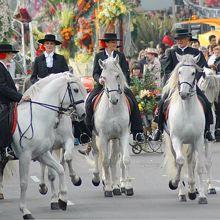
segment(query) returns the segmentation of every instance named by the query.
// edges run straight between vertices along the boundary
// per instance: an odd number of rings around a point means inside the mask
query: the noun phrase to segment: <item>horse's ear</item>
[[[98,62],[102,70],[104,67],[104,62],[100,59],[99,58]]]
[[[117,53],[116,56],[114,59],[115,66],[117,64],[119,64],[119,55]]]
[[[175,52],[177,59],[179,62],[182,62],[183,58],[181,55]]]
[[[193,57],[194,62],[197,63],[199,62],[201,56],[200,52],[197,56]]]

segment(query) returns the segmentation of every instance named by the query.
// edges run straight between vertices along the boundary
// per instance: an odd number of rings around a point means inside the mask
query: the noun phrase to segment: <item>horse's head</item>
[[[117,54],[115,58],[111,57],[103,61],[101,60],[98,61],[100,66],[102,69],[102,73],[100,77],[104,80],[104,90],[108,97],[110,102],[114,105],[116,105],[118,102],[122,93],[123,93],[126,82],[125,77],[120,67],[119,62],[119,57]]]
[[[192,96],[196,91],[196,72],[198,71],[202,71],[202,67],[201,69],[196,63],[199,61],[200,57],[200,53],[199,55],[194,57],[193,55],[185,55],[181,56],[178,54],[176,54],[179,61],[180,62],[175,69],[176,73],[178,76],[178,81],[179,93],[182,99],[184,100]]]
[[[81,84],[80,80],[71,74],[67,73],[69,74],[66,74],[67,84],[67,86],[61,100],[61,106],[63,106],[63,108],[66,104],[71,110],[71,116],[72,116],[74,120],[78,120],[80,121],[84,119],[85,115],[85,107],[84,102],[86,95],[86,91],[82,84]]]

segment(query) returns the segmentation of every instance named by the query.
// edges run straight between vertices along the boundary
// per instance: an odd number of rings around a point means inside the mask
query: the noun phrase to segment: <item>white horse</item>
[[[205,67],[203,69],[205,75],[199,79],[198,85],[200,88],[204,93],[212,105],[213,116],[215,116],[214,107],[214,102],[218,100],[218,98],[220,90],[220,76],[218,75],[215,74],[217,73],[213,70]],[[206,165],[207,174],[208,180],[207,178],[208,189],[208,193],[211,194],[216,194],[216,191],[214,187],[213,188],[211,171],[212,163],[212,157],[211,148],[212,142],[209,142],[205,141],[205,155],[206,161],[205,165]],[[214,135],[216,119],[216,117],[214,117],[214,122],[212,126],[211,127],[212,134]]]
[[[100,100],[94,113],[94,126],[95,126],[93,134],[93,150],[95,161],[95,168],[92,181],[95,186],[99,185],[100,179],[99,163],[101,165],[103,173],[104,189],[104,193],[105,197],[112,197],[113,195],[121,195],[121,191],[120,186],[125,189],[125,193],[130,196],[133,195],[133,189],[131,184],[131,180],[129,176],[130,163],[129,150],[129,136],[130,130],[129,121],[129,111],[124,90],[127,85],[126,80],[119,64],[119,57],[117,56],[114,58],[110,57],[103,61],[99,59],[99,64],[102,69],[102,73],[100,77],[104,80],[104,91]],[[117,173],[117,166],[120,158],[120,160],[122,170],[121,185]]]
[[[181,56],[177,54],[176,55],[180,63],[175,68],[167,84],[164,89],[164,92],[170,92],[170,102],[167,123],[166,152],[165,162],[171,175],[171,179],[169,182],[169,186],[172,190],[177,189],[178,184],[180,188],[179,195],[181,199],[183,186],[181,173],[184,163],[186,163],[188,167],[188,180],[189,190],[188,195],[191,200],[196,199],[195,172],[198,176],[198,182],[199,204],[207,204],[207,199],[204,190],[204,186],[202,178],[202,175],[204,171],[204,152],[203,154],[204,140],[205,117],[203,108],[198,99],[196,91],[196,80],[195,75],[197,70],[202,72],[202,69],[195,63],[200,59],[200,55],[193,57],[190,55]],[[171,173],[172,169],[174,173]]]
[[[68,73],[64,74],[53,74],[37,82],[36,84],[26,91],[24,95],[30,95],[32,101],[28,103],[22,103],[18,105],[18,125],[13,136],[13,149],[16,155],[19,159],[20,187],[21,188],[20,203],[20,208],[24,219],[34,219],[27,207],[26,202],[26,192],[28,184],[29,170],[31,160],[36,160],[56,170],[59,176],[59,205],[61,209],[66,210],[67,202],[67,191],[63,167],[53,158],[49,150],[51,149],[55,141],[56,132],[54,128],[57,122],[57,116],[61,113],[70,113],[75,112],[79,117],[83,117],[85,113],[84,110],[84,103],[82,102],[75,106],[70,94],[70,87],[72,87],[71,80]],[[66,158],[71,158],[70,152],[67,152]]]
[[[72,127],[72,120],[79,120],[77,115],[70,117],[63,114],[57,117],[57,123],[55,127],[56,135],[56,139],[52,149],[51,150],[51,154],[55,150],[60,154],[61,158],[61,163],[65,169],[67,162],[70,177],[72,182],[75,186],[80,186],[82,181],[80,177],[76,173],[73,168],[72,163],[72,157],[70,158],[66,155],[71,155],[74,147],[74,139]],[[78,78],[71,75],[71,91],[75,106],[76,105],[83,103],[86,97],[87,92],[82,84]],[[58,201],[58,197],[55,188],[55,183],[54,183],[56,175],[54,170],[48,167],[48,178],[50,182],[52,195],[51,200],[51,209],[59,209]],[[40,193],[44,195],[47,193],[48,189],[45,183],[45,170],[46,166],[43,164],[41,164],[41,180],[39,185],[39,189]],[[79,101],[76,100],[81,100]]]

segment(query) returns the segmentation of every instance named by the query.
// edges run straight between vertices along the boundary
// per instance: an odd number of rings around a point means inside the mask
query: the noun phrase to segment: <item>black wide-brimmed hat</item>
[[[102,38],[98,40],[109,41],[120,41],[120,39],[118,39],[116,34],[114,33],[105,33],[103,38]]]
[[[176,29],[174,34],[174,38],[177,39],[189,37],[190,39],[192,36],[192,34],[190,33],[188,29]]]
[[[57,41],[55,35],[50,34],[46,34],[44,38],[45,39],[41,39],[37,41],[42,44],[47,41],[53,42],[57,45],[63,44],[59,41]]]
[[[6,52],[16,53],[20,51],[15,50],[13,46],[9,44],[3,43],[1,44],[0,45],[0,53],[8,53]]]

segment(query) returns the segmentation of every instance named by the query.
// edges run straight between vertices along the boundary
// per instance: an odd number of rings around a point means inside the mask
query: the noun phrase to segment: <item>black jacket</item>
[[[53,66],[50,72],[48,70],[46,63],[46,59],[44,54],[43,54],[40,56],[35,58],[35,60],[32,69],[33,70],[32,75],[30,79],[32,83],[36,83],[34,82],[38,81],[38,77],[41,78],[43,78],[49,75],[51,74],[49,73],[59,73],[64,72],[69,70],[68,66],[64,57],[64,56],[54,53],[53,58]]]
[[[214,63],[214,64],[216,67],[216,74],[219,75],[220,75],[220,57],[218,57],[218,59],[217,57]]]
[[[9,72],[1,62],[0,65],[0,104],[5,104],[9,105],[12,102],[18,102],[21,100],[22,96],[17,90],[15,86],[15,84]]]
[[[108,55],[104,52],[106,51],[103,51],[96,54],[94,59],[93,76],[94,80],[100,85],[99,82],[99,78],[102,72],[102,70],[98,62],[99,59],[104,60],[108,58]],[[113,52],[113,58],[114,56],[115,58],[117,53],[119,57],[119,63],[122,70],[126,78],[128,85],[130,84],[130,72],[128,62],[127,62],[124,54],[120,52],[116,51]]]
[[[178,47],[174,47],[173,49],[169,49],[166,54],[166,57],[164,61],[164,72],[166,76],[167,74],[167,79],[168,79],[170,74],[173,70],[175,67],[179,62],[177,59],[176,54],[177,53],[181,55],[191,54],[195,56],[198,56],[196,55],[200,54],[200,59],[198,63],[197,62],[198,66],[203,67],[208,67],[207,63],[204,56],[202,52],[194,48],[190,47],[185,48],[183,51]],[[197,79],[200,78],[201,74],[199,72],[197,78]]]

